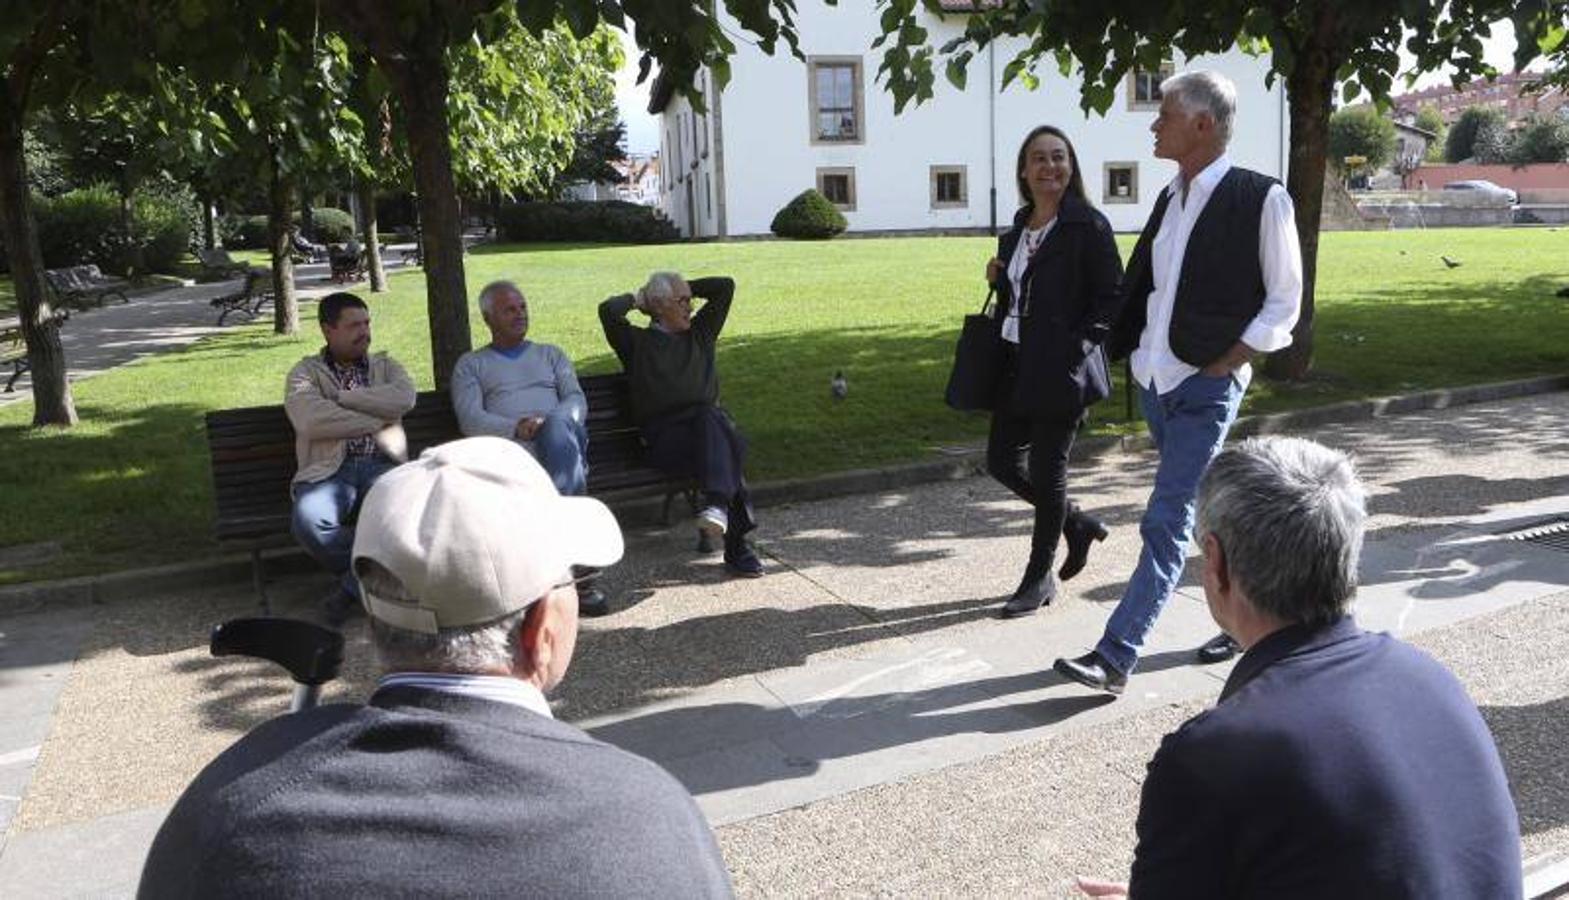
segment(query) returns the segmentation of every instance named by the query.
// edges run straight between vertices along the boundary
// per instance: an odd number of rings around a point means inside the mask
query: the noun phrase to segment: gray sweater
[[[171,810],[148,854],[138,893],[143,898],[224,897],[352,897],[728,898],[732,892],[724,862],[701,812],[682,786],[656,764],[595,740],[577,729],[514,705],[411,687],[378,689],[367,706],[330,705],[276,718],[249,732],[202,771]]]
[[[491,435],[513,438],[518,421],[525,417],[544,416],[558,409],[579,423],[586,421],[586,401],[570,361],[557,346],[525,341],[522,354],[516,359],[510,359],[489,345],[464,354],[455,366],[450,387],[453,404],[461,431],[467,436]]]

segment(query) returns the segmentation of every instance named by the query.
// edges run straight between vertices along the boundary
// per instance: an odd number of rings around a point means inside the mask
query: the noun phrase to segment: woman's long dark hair
[[[1028,147],[1038,137],[1044,134],[1052,135],[1060,139],[1067,148],[1072,174],[1064,193],[1088,204],[1089,200],[1084,187],[1080,164],[1073,144],[1064,131],[1052,125],[1040,125],[1028,133],[1019,147],[1016,165],[1016,182],[1020,197],[1021,206],[1025,209],[1033,209],[1033,200],[1025,176],[1025,170]]]

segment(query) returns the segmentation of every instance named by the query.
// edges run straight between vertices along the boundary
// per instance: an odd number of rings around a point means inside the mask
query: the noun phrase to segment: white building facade
[[[1119,232],[1142,229],[1159,189],[1176,174],[1175,164],[1154,158],[1151,132],[1161,77],[1184,68],[1208,68],[1227,74],[1238,87],[1238,110],[1229,154],[1234,163],[1285,180],[1290,127],[1283,82],[1266,89],[1267,60],[1236,51],[1174,62],[1158,73],[1131,72],[1104,117],[1080,110],[1079,80],[1061,77],[1049,59],[1039,67],[1040,87],[1032,92],[1019,83],[1000,90],[1002,68],[1025,43],[1022,39],[1002,40],[970,61],[967,90],[959,91],[939,75],[932,99],[894,115],[892,94],[874,81],[882,51],[867,49],[880,32],[873,4],[802,4],[796,16],[805,63],[781,48],[774,57],[738,40],[729,83],[720,93],[706,71],[697,78],[708,110],[699,114],[686,99],[656,85],[650,111],[660,116],[663,174],[660,206],[688,238],[768,235],[774,214],[802,190],[814,186],[844,211],[851,232],[1006,230],[1020,204],[1014,175],[1019,141],[1037,124],[1054,124],[1073,139],[1088,194]],[[950,13],[943,21],[924,13],[932,44],[940,45],[963,32],[965,16]]]

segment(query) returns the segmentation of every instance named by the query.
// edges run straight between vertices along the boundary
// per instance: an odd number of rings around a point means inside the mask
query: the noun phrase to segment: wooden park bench
[[[224,248],[214,248],[212,249],[197,249],[196,254],[202,267],[201,278],[208,281],[221,280],[249,273],[252,267],[247,264],[234,260]]]
[[[259,269],[249,269],[242,285],[239,289],[213,298],[209,304],[220,311],[217,323],[220,327],[230,313],[240,313],[253,317],[273,298],[273,290],[271,286],[271,271]]]
[[[216,510],[215,535],[221,546],[250,551],[253,581],[262,608],[269,609],[261,553],[266,548],[291,544],[291,480],[297,468],[293,430],[282,405],[212,411],[205,416]],[[646,451],[630,413],[627,379],[623,373],[579,378],[588,404],[589,460],[588,493],[612,505],[663,493],[663,517],[668,523],[673,499],[682,494],[695,512],[697,500],[696,488],[689,479],[672,479],[647,464]],[[461,437],[448,392],[421,392],[414,407],[402,420],[409,442],[410,459],[427,448]]]
[[[121,303],[129,302],[124,290],[130,283],[127,279],[104,275],[95,263],[45,271],[46,280],[60,303],[68,308],[83,310],[98,307],[110,297],[117,295]]]
[[[0,324],[0,366],[10,366],[12,370],[4,386],[4,393],[14,393],[14,384],[23,375],[30,371],[30,363],[19,320],[7,320]],[[64,308],[54,310],[53,317],[58,326],[69,319],[70,311]]]
[[[358,254],[330,253],[330,280],[336,283],[343,283],[360,280],[366,276],[367,264],[366,250],[362,249]]]

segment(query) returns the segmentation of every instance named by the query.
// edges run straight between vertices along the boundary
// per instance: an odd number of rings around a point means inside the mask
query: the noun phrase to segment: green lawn
[[[17,310],[16,301],[12,280],[7,276],[0,276],[0,315],[15,315]]]
[[[913,238],[812,243],[752,242],[644,247],[484,247],[467,257],[470,293],[493,278],[514,278],[529,294],[533,337],[562,345],[587,373],[616,368],[599,330],[594,308],[606,295],[634,288],[653,268],[735,276],[740,288],[719,352],[724,398],[752,439],[752,476],[764,480],[915,459],[937,447],[983,436],[985,419],[954,414],[941,401],[958,322],[983,300],[981,272],[992,242],[978,238]],[[82,424],[69,431],[33,431],[26,402],[0,408],[0,471],[9,513],[0,525],[0,546],[58,540],[64,557],[38,567],[0,570],[0,582],[159,563],[210,552],[211,501],[201,415],[209,409],[280,402],[285,370],[318,345],[309,305],[301,336],[276,337],[264,321],[78,384],[74,389]],[[1324,236],[1320,270],[1317,375],[1304,385],[1283,386],[1255,380],[1246,411],[1267,411],[1402,391],[1564,372],[1569,361],[1569,304],[1552,294],[1569,280],[1569,233],[1546,228],[1338,234]],[[391,294],[371,297],[376,345],[403,360],[423,389],[432,385],[422,275],[418,271],[393,275]],[[1095,410],[1094,428],[1124,428],[1118,396]],[[841,368],[851,384],[847,402],[831,401],[827,381]],[[1445,269],[1440,253],[1464,261],[1459,269]],[[477,344],[486,338],[476,314],[472,323]]]

